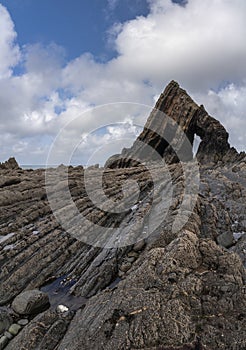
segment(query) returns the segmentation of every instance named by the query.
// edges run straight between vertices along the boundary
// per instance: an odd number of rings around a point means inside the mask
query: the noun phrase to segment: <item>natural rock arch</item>
[[[124,149],[120,155],[116,155],[110,158],[105,165],[107,167],[126,167],[134,163],[129,159],[133,156],[145,160],[154,160],[156,153],[160,154],[168,163],[177,162],[179,158],[167,141],[167,139],[173,138],[174,142],[181,151],[183,156],[183,160],[189,160],[193,158],[192,147],[188,147],[179,135],[177,135],[175,125],[173,127],[165,121],[166,115],[178,125],[186,135],[193,147],[194,137],[197,134],[201,140],[197,153],[197,158],[200,163],[215,163],[222,159],[229,152],[234,155],[238,154],[235,149],[230,147],[228,140],[228,134],[226,130],[220,122],[208,114],[202,105],[198,106],[187,93],[186,91],[181,88],[177,82],[171,81],[159,98],[147,121],[143,130],[130,149]],[[147,152],[144,143],[152,147],[152,152]]]

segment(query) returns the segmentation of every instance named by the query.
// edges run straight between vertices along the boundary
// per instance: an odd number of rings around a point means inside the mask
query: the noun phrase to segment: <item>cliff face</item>
[[[143,143],[136,142],[131,149],[123,151],[123,159],[114,161],[113,168],[90,168],[87,176],[96,197],[102,189],[99,179],[103,178],[103,188],[107,197],[115,204],[125,195],[126,203],[133,195],[136,188],[123,190],[127,180],[138,181],[140,192],[133,207],[118,214],[97,207],[88,195],[84,181],[85,168],[59,167],[59,181],[52,177],[48,189],[43,170],[1,169],[0,200],[0,333],[0,347],[7,350],[26,349],[86,350],[97,349],[202,350],[244,350],[246,346],[246,273],[246,157],[229,147],[227,133],[222,125],[194,103],[184,90],[172,81],[156,105],[178,123],[193,143],[194,132],[203,139],[198,150],[200,183],[196,194],[186,193],[187,182],[184,175],[192,174],[195,162],[189,161],[185,164],[177,163],[171,147],[158,138],[153,129],[165,136],[168,127],[155,109],[148,120],[145,128],[139,138],[153,147],[171,163],[164,169],[155,161],[150,171],[144,166],[130,167],[131,163],[126,158],[126,154],[141,153]],[[79,212],[90,221],[99,225],[102,234],[104,228],[118,227],[121,239],[135,234],[136,242],[126,245],[105,248],[84,243],[72,234],[68,234],[56,219],[48,201],[46,191],[55,193],[59,210],[69,214],[71,208],[61,201],[66,185],[66,174],[62,169],[68,170],[68,180],[71,196]],[[79,237],[88,237],[93,233],[89,225],[79,225]],[[41,293],[46,309],[34,298],[40,294],[34,289],[39,289],[49,297],[50,306],[47,306],[47,296]],[[71,232],[78,232],[77,222],[68,216]],[[160,224],[148,234],[152,223],[160,220]],[[183,224],[177,230],[173,229],[175,221]],[[172,188],[171,201],[167,202],[170,184]],[[179,135],[173,135],[176,143],[181,146]],[[31,313],[31,307],[38,306],[38,311]],[[30,290],[27,301],[24,290]],[[184,154],[188,157],[190,149],[186,148]],[[11,330],[12,336],[4,333]],[[192,186],[195,179],[190,178]],[[155,186],[156,195],[152,195]],[[152,154],[143,152],[144,156]]]
[[[104,166],[112,168],[129,166],[134,163],[129,159],[134,158],[138,158],[146,161],[155,159],[156,152],[169,163],[176,162],[181,158],[176,154],[178,149],[182,153],[182,157],[185,161],[193,158],[192,148],[195,135],[199,136],[201,140],[199,148],[196,157],[201,164],[215,163],[222,160],[229,153],[229,159],[237,154],[236,149],[230,148],[228,141],[228,133],[219,121],[208,115],[203,106],[198,106],[185,91],[175,81],[171,81],[159,98],[146,123],[144,129],[130,149],[125,149],[120,156],[110,158]],[[178,125],[182,131],[187,137],[190,143],[188,146],[177,128]],[[145,145],[149,145],[153,151],[151,152],[147,151]]]

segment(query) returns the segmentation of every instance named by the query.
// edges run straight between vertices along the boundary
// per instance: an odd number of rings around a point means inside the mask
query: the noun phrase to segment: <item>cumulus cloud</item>
[[[174,79],[178,80],[189,89],[198,90],[217,87],[220,82],[225,79],[232,81],[240,81],[246,73],[245,61],[246,57],[246,47],[243,43],[246,33],[245,21],[246,7],[246,2],[239,0],[234,1],[208,0],[201,1],[191,0],[184,6],[177,5],[168,0],[150,0],[151,12],[147,17],[141,17],[124,24],[116,39],[116,45],[119,56],[112,66],[119,65],[123,74],[131,75],[138,79],[146,79],[160,88],[164,82]]]
[[[0,34],[1,32],[0,39],[0,79],[11,76],[12,68],[20,61],[20,51],[18,45],[15,44],[16,34],[13,23],[8,12],[5,7],[0,4]]]
[[[147,16],[141,16],[123,23],[117,23],[110,30],[110,39],[117,53],[116,57],[107,62],[100,63],[89,53],[84,54],[69,62],[65,61],[63,49],[54,43],[45,48],[39,44],[19,48],[16,42],[16,34],[13,23],[7,10],[0,4],[0,127],[2,150],[1,160],[17,153],[20,162],[25,163],[36,157],[38,163],[45,158],[49,144],[61,128],[74,118],[93,106],[120,101],[143,103],[151,106],[166,84],[172,79],[176,80],[200,103],[204,104],[210,114],[219,119],[227,128],[231,134],[230,143],[240,149],[245,149],[245,139],[246,63],[246,47],[244,43],[246,35],[246,2],[242,0],[191,0],[182,2],[182,6],[169,0],[149,0],[149,12]],[[88,133],[98,125],[98,119],[81,118],[74,132],[78,134]],[[105,135],[89,140],[96,145],[105,143],[112,133],[107,129]],[[23,73],[16,76],[13,72],[13,68],[21,62]],[[112,121],[112,115],[100,116],[102,122],[106,124]],[[117,1],[113,0],[107,2],[112,8],[117,5]],[[116,113],[113,121],[124,121]],[[122,135],[115,130],[115,134],[119,140]]]
[[[229,140],[232,145],[237,147],[238,151],[245,151],[246,129],[246,85],[237,86],[234,84],[230,84],[217,92],[211,90],[206,94],[195,94],[194,97],[198,102],[205,105],[208,112],[212,115],[216,116],[226,128],[230,132],[229,136]]]

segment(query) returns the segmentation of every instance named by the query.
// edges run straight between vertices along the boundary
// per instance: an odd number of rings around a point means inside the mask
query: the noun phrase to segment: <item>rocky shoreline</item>
[[[66,168],[71,196],[78,209],[85,217],[106,227],[125,222],[121,235],[131,230],[142,238],[133,244],[112,248],[104,248],[87,244],[66,232],[56,219],[47,198],[44,169],[32,170],[22,170],[13,159],[0,165],[0,349],[13,350],[51,349],[64,350],[130,349],[169,350],[174,349],[244,350],[246,346],[246,273],[246,155],[237,153],[228,143],[228,134],[221,124],[207,115],[204,109],[196,105],[187,94],[175,82],[171,82],[156,105],[182,126],[186,134],[202,134],[202,143],[199,149],[199,162],[200,184],[195,205],[191,205],[192,195],[183,203],[185,183],[182,165],[175,160],[167,147],[162,150],[162,157],[166,157],[168,165],[165,173],[156,160],[152,165],[153,174],[158,181],[158,195],[150,201],[151,185],[148,168],[125,162],[132,152],[138,153],[137,143],[129,150],[124,150],[120,162],[113,156],[105,168],[92,167],[88,170],[92,184],[97,191],[98,172],[103,173],[106,195],[116,201],[122,196],[122,187],[127,179],[139,182],[141,190],[141,198],[133,208],[114,220],[107,212],[96,208],[87,196],[83,178],[84,170],[82,166]],[[162,215],[170,176],[172,180],[173,194],[165,219],[150,235],[142,235],[146,227],[139,225],[138,218],[147,217],[151,207],[156,221]],[[140,138],[158,149],[160,143],[155,134],[147,133],[147,126]],[[51,183],[53,191],[58,194],[64,191],[65,181]],[[177,218],[185,223],[180,230],[174,233],[173,226]],[[155,125],[156,115],[152,113],[147,125]],[[194,163],[187,161],[187,172],[191,171]],[[88,228],[83,226],[82,233],[86,234]]]

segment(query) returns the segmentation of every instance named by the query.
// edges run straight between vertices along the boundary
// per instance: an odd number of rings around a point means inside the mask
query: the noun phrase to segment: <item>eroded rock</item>
[[[6,307],[14,298],[21,300],[18,311],[30,310],[27,299],[22,296],[28,290],[47,289],[52,302],[49,309],[37,315],[33,314],[15,337],[8,339],[6,350],[26,349],[30,350],[45,349],[73,350],[110,349],[195,349],[242,350],[246,348],[245,305],[245,269],[242,263],[246,261],[245,234],[236,239],[235,233],[246,231],[246,157],[229,147],[226,130],[191,99],[176,83],[172,82],[158,101],[158,107],[165,112],[184,129],[191,142],[194,132],[203,138],[198,153],[200,164],[200,185],[194,207],[192,195],[184,198],[185,182],[182,164],[178,164],[170,147],[148,130],[147,125],[157,125],[153,117],[158,115],[154,110],[141,136],[165,157],[170,164],[164,171],[157,163],[152,162],[154,174],[158,184],[156,198],[152,198],[153,183],[145,167],[137,165],[133,167],[108,169],[93,167],[88,170],[90,185],[97,197],[101,190],[96,171],[103,172],[103,184],[105,193],[115,204],[123,195],[122,189],[126,180],[138,181],[140,191],[139,198],[133,203],[129,200],[134,193],[130,190],[126,191],[126,202],[130,204],[129,209],[118,215],[110,215],[110,204],[105,211],[97,208],[86,193],[83,167],[60,167],[61,179],[51,183],[50,188],[57,196],[58,203],[66,185],[66,180],[62,175],[62,170],[68,171],[70,193],[79,211],[90,221],[104,227],[123,226],[121,233],[123,238],[134,234],[136,239],[129,246],[106,248],[90,245],[67,233],[55,218],[49,205],[46,194],[44,170],[26,171],[18,169],[1,169],[0,200],[0,303]],[[151,207],[154,213],[153,220],[162,219],[160,225],[149,236],[147,224],[139,219],[148,219]],[[172,178],[173,195],[165,219],[163,215],[167,190]],[[173,224],[178,219],[185,225],[177,231],[173,231]],[[79,232],[83,235],[89,234],[89,226],[83,225]],[[225,244],[218,241],[226,233],[231,242]],[[163,120],[159,119],[159,130],[165,131]],[[61,205],[60,209],[69,214],[69,208]],[[192,162],[186,161],[189,172],[193,166]],[[76,224],[70,220],[71,229],[77,230]],[[190,150],[185,148],[187,159],[191,156]],[[119,269],[128,263],[125,273]],[[129,151],[125,149],[122,153],[125,157]],[[138,151],[137,144],[130,150]],[[20,321],[15,313],[15,324]],[[232,245],[229,250],[218,243],[227,246]]]
[[[49,306],[49,299],[47,294],[38,290],[29,290],[19,294],[14,300],[12,304],[12,307],[15,312],[21,315],[28,315],[36,313],[41,311]]]

